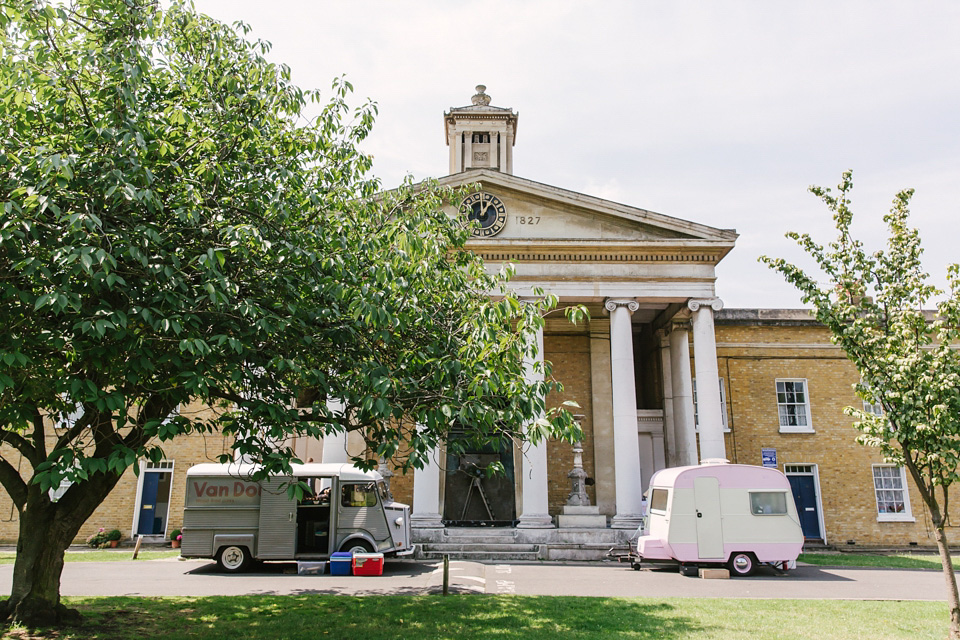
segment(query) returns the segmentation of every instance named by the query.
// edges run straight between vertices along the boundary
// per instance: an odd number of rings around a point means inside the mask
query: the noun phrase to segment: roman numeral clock
[[[463,200],[460,207],[460,211],[470,221],[478,221],[478,225],[474,227],[472,232],[474,237],[492,237],[501,232],[506,222],[506,214],[505,207],[501,200],[492,194],[481,192],[470,195]]]

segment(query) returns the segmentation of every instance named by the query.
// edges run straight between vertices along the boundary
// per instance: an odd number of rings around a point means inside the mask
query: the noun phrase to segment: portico
[[[572,398],[582,406],[583,462],[589,500],[613,529],[632,534],[644,511],[643,493],[653,472],[670,465],[694,464],[702,458],[726,458],[713,315],[723,307],[715,292],[716,264],[732,249],[738,234],[513,176],[512,163],[518,117],[514,110],[491,106],[482,86],[470,105],[451,109],[444,115],[451,174],[439,181],[446,186],[476,185],[478,190],[462,203],[449,204],[447,213],[479,221],[468,248],[483,257],[491,271],[512,263],[516,273],[511,285],[521,298],[541,290],[559,297],[559,306],[585,305],[591,317],[576,327],[561,317],[548,317],[538,338],[537,358],[554,363],[554,376],[564,384],[564,393],[547,401],[556,404]],[[438,450],[425,468],[415,471],[411,490],[395,492],[401,501],[412,500],[415,537],[435,542],[447,527],[494,526],[513,531],[514,539],[561,539],[556,523],[570,490],[573,455],[570,443],[546,442],[511,452],[476,451],[466,460],[454,460]],[[513,473],[493,486],[459,476],[463,470],[499,455]],[[479,483],[484,490],[484,504],[473,494]],[[531,361],[528,375],[538,375]]]

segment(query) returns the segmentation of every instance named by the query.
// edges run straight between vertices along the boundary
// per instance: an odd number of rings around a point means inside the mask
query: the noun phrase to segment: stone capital
[[[695,312],[699,310],[701,306],[709,306],[713,311],[718,312],[723,308],[723,301],[719,298],[708,298],[704,299],[691,299],[687,301],[687,306],[690,311]]]
[[[639,304],[633,299],[620,299],[608,298],[604,304],[604,308],[607,313],[611,313],[620,307],[626,307],[631,314],[639,309]]]

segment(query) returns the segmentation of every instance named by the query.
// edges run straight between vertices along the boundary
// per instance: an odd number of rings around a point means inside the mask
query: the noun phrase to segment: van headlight
[[[398,517],[395,521],[395,526],[400,527],[402,527],[404,523],[404,520],[402,516]]]

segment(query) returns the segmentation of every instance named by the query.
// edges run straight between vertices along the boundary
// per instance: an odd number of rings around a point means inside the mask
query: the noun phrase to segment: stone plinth
[[[575,506],[567,505],[563,507],[563,513],[557,516],[558,528],[606,528],[606,516],[599,514],[599,506]]]

